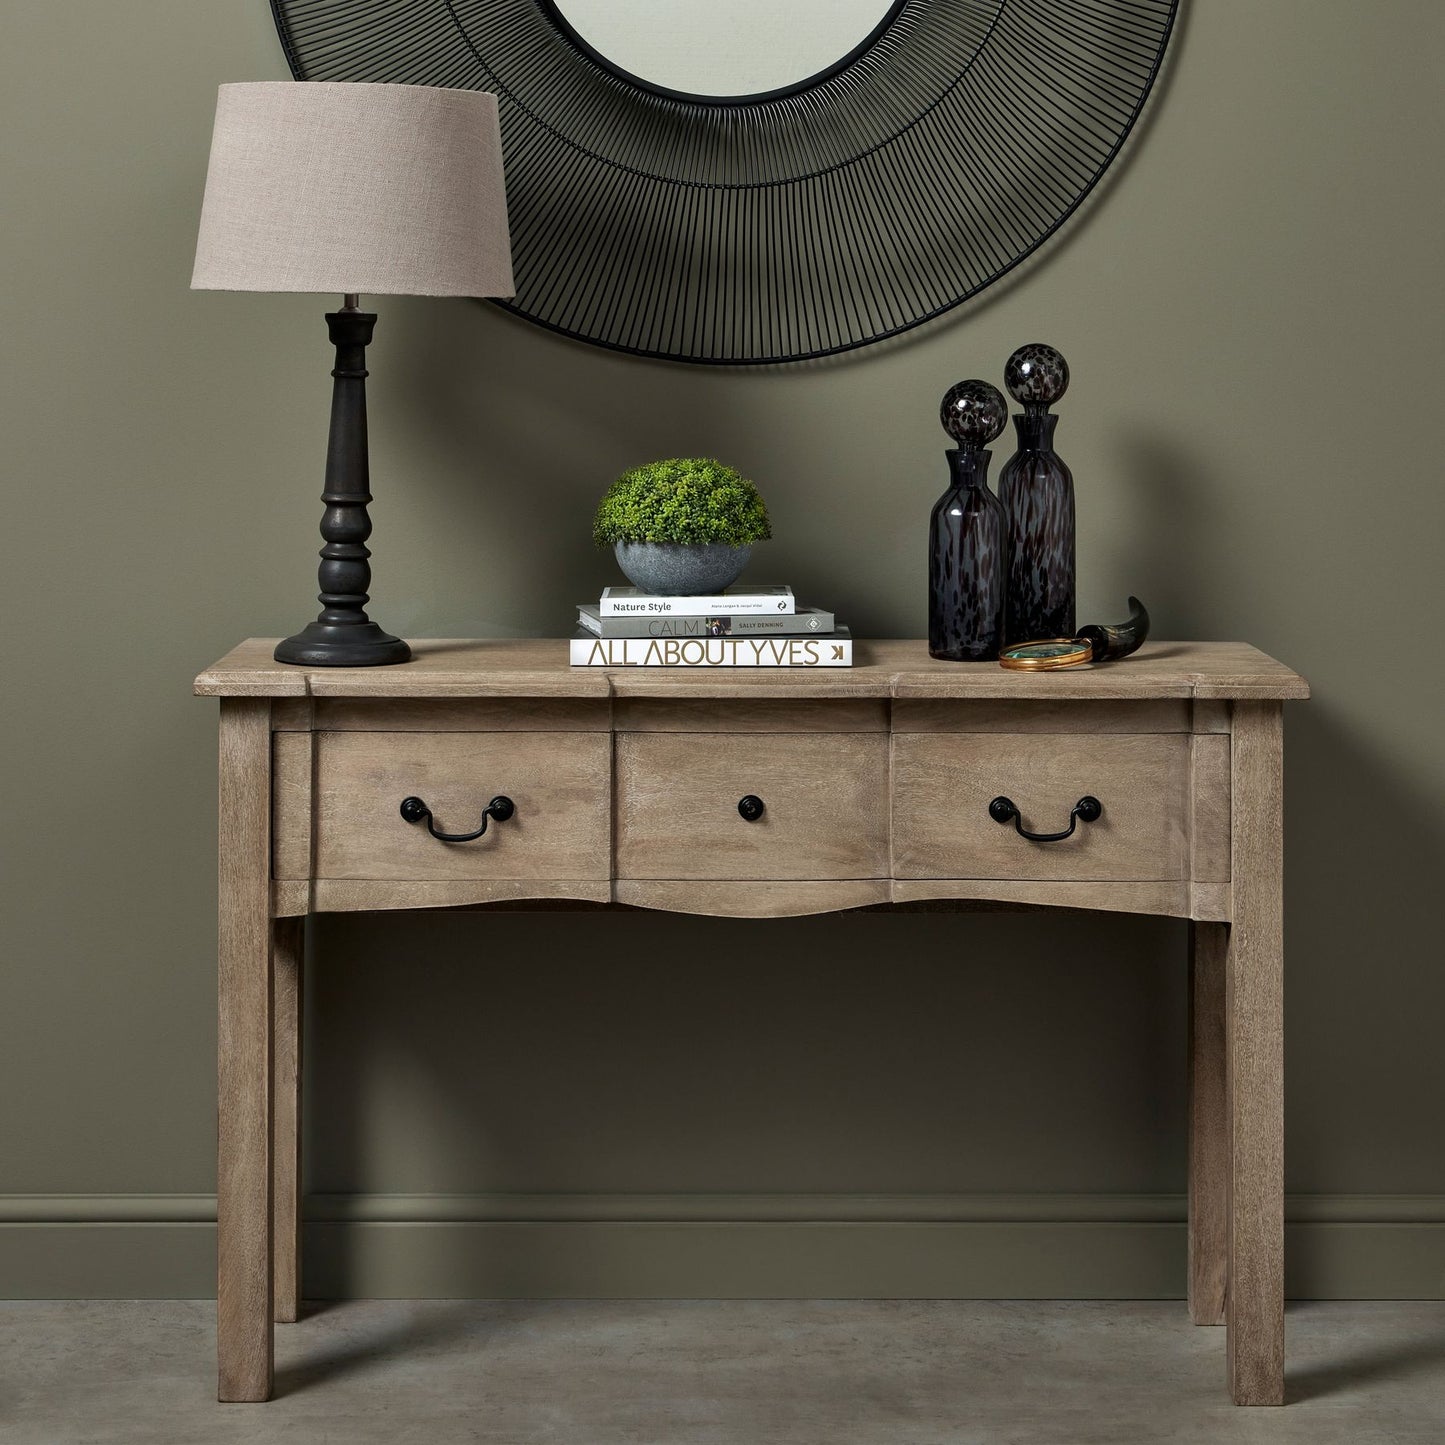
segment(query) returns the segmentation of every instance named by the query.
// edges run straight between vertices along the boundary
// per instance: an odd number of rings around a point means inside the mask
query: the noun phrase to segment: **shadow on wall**
[[[852,914],[779,921],[713,920],[640,912],[330,916],[313,925],[307,1190],[313,1194],[580,1194],[1178,1192],[1184,1181],[1184,925],[1171,921],[1065,914]],[[328,1264],[346,1293],[348,1260]]]
[[[1445,1051],[1399,1048],[1418,1031],[1419,1018],[1445,1018],[1445,969],[1421,965],[1440,951],[1438,924],[1432,917],[1445,875],[1445,822],[1410,772],[1376,753],[1367,739],[1348,725],[1326,695],[1288,713],[1286,797],[1286,868],[1287,1172],[1292,1190],[1445,1194],[1445,1160],[1439,1148],[1438,1103],[1445,1098]]]
[[[330,1195],[551,1195],[586,1219],[588,1195],[1178,1193],[1184,1188],[1185,928],[1179,921],[1068,913],[858,914],[763,922],[591,911],[321,917],[313,922],[309,992],[307,1193]],[[1412,794],[1409,778],[1371,758],[1325,707],[1292,710],[1288,785],[1288,1192],[1442,1193],[1439,1152],[1417,1141],[1445,1088],[1441,1056],[1390,1048],[1415,1016],[1445,1013],[1445,979],[1420,970],[1415,901],[1436,889],[1445,852],[1439,821]],[[324,1275],[336,1294],[352,1293],[359,1232],[329,1230]],[[480,1274],[547,1277],[546,1246],[534,1232],[508,1244],[539,1257],[491,1261]],[[467,1245],[491,1257],[500,1243],[479,1230]],[[1358,1057],[1390,1061],[1362,1072]]]
[[[444,914],[320,919],[313,925],[309,1114],[308,1191],[328,1195],[967,1193],[1178,1193],[1184,1188],[1184,926],[1176,921],[1044,913],[847,916],[759,923],[632,913]],[[1445,1088],[1441,1059],[1392,1047],[1419,1015],[1445,1012],[1445,978],[1420,970],[1419,901],[1439,887],[1445,836],[1405,770],[1375,754],[1324,696],[1288,711],[1289,1191],[1445,1192],[1444,1161],[1412,1143]],[[641,417],[585,391],[561,408],[536,385],[550,346],[506,354],[456,326],[432,337],[426,367],[398,366],[403,406],[435,421],[436,456],[417,468],[417,536],[458,549],[439,569],[463,577],[479,536],[527,538],[528,546],[484,558],[474,597],[537,593],[536,574],[582,581],[608,572],[581,525],[558,528],[556,518],[587,516],[602,479],[634,461],[637,434],[655,438],[655,452],[724,450],[738,423],[730,402],[757,390],[733,377],[706,388],[695,371],[637,362]],[[1229,498],[1197,456],[1143,431],[1126,439],[1093,569],[1147,598],[1161,634],[1186,637],[1227,630],[1233,599],[1220,597],[1214,559],[1230,551]],[[328,1275],[347,1293],[357,1231],[330,1230]],[[457,485],[481,465],[512,485]],[[556,376],[576,382],[590,370],[570,355]],[[1357,1056],[1391,1061],[1367,1075],[1353,1066]],[[422,339],[404,314],[400,351]],[[700,419],[692,402],[706,393],[715,409]],[[506,631],[483,616],[466,632]],[[412,599],[423,612],[432,605],[429,585]]]
[[[1445,1193],[1445,1158],[1420,1140],[1421,1127],[1436,1133],[1429,1101],[1445,1097],[1445,1053],[1400,1049],[1395,1041],[1413,1036],[1415,1018],[1445,1016],[1445,970],[1421,968],[1421,960],[1440,950],[1422,902],[1437,895],[1445,869],[1445,820],[1408,766],[1381,753],[1372,733],[1353,725],[1335,697],[1318,683],[1308,704],[1286,706],[1287,1188],[1293,1192]],[[1162,636],[1203,637],[1253,631],[1234,620],[1251,612],[1249,573],[1240,577],[1237,596],[1220,593],[1219,559],[1233,559],[1236,573],[1248,566],[1229,489],[1204,461],[1162,435],[1136,431],[1119,446],[1115,515],[1094,544],[1098,562],[1147,598]],[[1254,555],[1286,555],[1293,541],[1287,533],[1255,540]],[[1327,570],[1314,587],[1322,628],[1331,613]],[[1389,1068],[1364,1071],[1355,1065],[1362,1058],[1389,1060]],[[1419,686],[1419,675],[1399,678],[1402,687]]]
[[[658,362],[631,360],[625,384],[601,368],[605,354],[557,339],[497,310],[476,303],[454,308],[444,328],[418,306],[398,305],[388,341],[395,351],[384,400],[401,423],[391,433],[373,428],[374,470],[407,476],[406,515],[394,519],[417,558],[387,580],[392,593],[405,586],[398,625],[431,636],[446,624],[466,635],[563,635],[575,621],[573,606],[608,583],[624,581],[609,555],[594,547],[589,526],[599,498],[617,474],[644,461],[667,456],[718,455],[747,470],[754,463],[738,440],[753,430],[740,414],[756,390],[745,381]],[[771,503],[779,494],[761,478]]]
[[[1218,558],[1230,554],[1232,527],[1227,493],[1210,475],[1207,463],[1162,434],[1133,430],[1116,449],[1118,464],[1110,479],[1116,485],[1089,499],[1095,509],[1109,508],[1108,513],[1084,520],[1097,528],[1088,548],[1094,571],[1119,578],[1118,616],[1125,616],[1124,595],[1130,591],[1142,597],[1150,609],[1155,636],[1185,639],[1218,635],[1201,612],[1201,602],[1214,596],[1218,586]]]

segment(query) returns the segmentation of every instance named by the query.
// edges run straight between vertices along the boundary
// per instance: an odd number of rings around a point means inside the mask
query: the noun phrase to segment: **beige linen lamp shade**
[[[220,87],[192,281],[195,289],[388,295],[509,296],[514,294],[496,97],[469,90],[390,84],[285,81],[227,84]]]

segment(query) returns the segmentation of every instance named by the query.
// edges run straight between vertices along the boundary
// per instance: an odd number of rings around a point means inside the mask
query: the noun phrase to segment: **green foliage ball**
[[[754,484],[734,469],[710,458],[659,460],[628,471],[618,478],[601,499],[592,530],[597,545],[625,542],[743,545],[770,538],[771,530],[766,507]]]

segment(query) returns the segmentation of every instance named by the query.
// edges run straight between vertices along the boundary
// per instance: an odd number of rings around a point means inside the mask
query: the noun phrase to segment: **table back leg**
[[[1228,924],[1196,921],[1190,925],[1188,1192],[1188,1298],[1190,1318],[1197,1325],[1224,1324],[1228,1257],[1229,1163],[1225,1069],[1225,983]]]
[[[302,1085],[303,917],[276,919],[272,936],[274,1018],[273,1031],[273,1313],[276,1322],[288,1323],[297,1321],[301,1299],[302,1217],[301,1131]]]

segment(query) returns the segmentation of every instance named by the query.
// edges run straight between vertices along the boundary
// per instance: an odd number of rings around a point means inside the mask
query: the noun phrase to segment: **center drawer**
[[[621,733],[616,736],[616,875],[622,879],[791,880],[880,878],[888,873],[888,743],[883,733]],[[760,799],[763,812],[751,822],[738,811],[744,797]]]
[[[320,879],[452,880],[497,879],[606,879],[609,875],[610,734],[599,732],[321,732],[316,733],[315,876]],[[493,796],[510,797],[516,809],[504,822],[491,821],[484,836],[467,843],[447,843],[430,836],[425,822],[409,823],[399,814],[402,800],[413,795],[425,801],[438,831],[458,833],[474,831]]]
[[[1046,880],[1172,881],[1188,877],[1190,741],[1188,734],[896,734],[894,738],[894,876],[900,878]],[[999,822],[989,813],[992,800],[1004,796],[1016,806],[1024,830],[1050,834],[1067,829],[1072,809],[1087,795],[1103,804],[1097,821],[1079,822],[1069,838],[1041,843],[1020,836],[1014,821]]]

